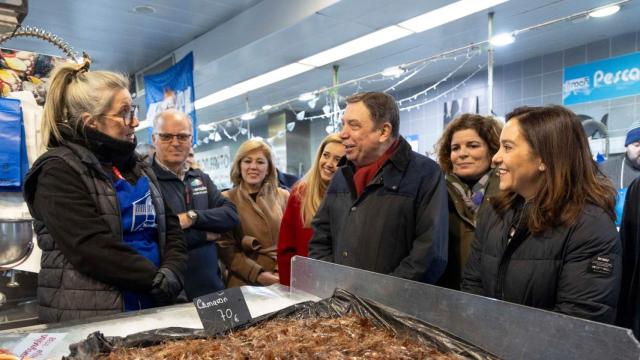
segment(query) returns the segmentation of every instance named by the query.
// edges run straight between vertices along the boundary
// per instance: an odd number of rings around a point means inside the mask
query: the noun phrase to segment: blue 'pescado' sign
[[[640,94],[640,52],[632,54],[565,68],[563,80],[563,105],[569,105]]]

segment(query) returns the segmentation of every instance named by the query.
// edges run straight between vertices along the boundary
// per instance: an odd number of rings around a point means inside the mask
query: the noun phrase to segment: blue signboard
[[[594,62],[565,68],[563,82],[563,105],[571,105],[633,95],[640,94],[640,52],[627,55]]]
[[[195,97],[193,81],[193,53],[191,52],[172,67],[161,73],[152,75],[144,76],[144,81],[147,109],[146,120],[153,120],[157,114],[165,110],[173,108],[185,113],[189,114],[193,122],[194,142],[196,138],[196,115],[194,105]]]
[[[19,192],[23,183],[24,178],[29,167],[26,150],[25,133],[23,123],[22,110],[20,101],[16,99],[0,98],[0,191],[6,191]]]

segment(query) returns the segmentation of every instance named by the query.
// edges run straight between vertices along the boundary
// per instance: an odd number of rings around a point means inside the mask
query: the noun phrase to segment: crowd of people
[[[283,176],[276,167],[270,146],[255,138],[242,143],[233,160],[230,177],[234,187],[223,192],[192,162],[193,125],[188,115],[170,109],[156,117],[152,137],[155,153],[137,156],[135,130],[139,123],[126,78],[108,71],[89,72],[86,65],[62,64],[54,71],[45,105],[43,135],[49,150],[36,161],[25,180],[24,194],[33,218],[39,244],[43,251],[38,284],[39,315],[42,322],[58,322],[176,303],[233,286],[289,284],[291,258],[299,255],[454,289],[597,321],[625,326],[640,331],[638,267],[640,232],[638,209],[638,179],[627,185],[627,172],[619,179],[626,192],[620,232],[615,228],[617,187],[594,162],[585,133],[577,116],[562,106],[520,107],[507,114],[504,124],[491,117],[465,113],[447,125],[437,145],[437,162],[416,152],[400,134],[400,114],[393,96],[378,92],[358,93],[347,98],[340,132],[326,137],[318,147],[311,169],[288,190],[277,180]],[[629,134],[627,146],[640,146],[640,130]]]

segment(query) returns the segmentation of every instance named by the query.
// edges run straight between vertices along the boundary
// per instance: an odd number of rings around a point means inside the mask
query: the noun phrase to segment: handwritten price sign
[[[231,288],[222,291],[195,298],[193,301],[205,330],[212,333],[221,333],[229,329],[233,329],[250,321],[251,317],[250,313],[243,295],[239,288]]]

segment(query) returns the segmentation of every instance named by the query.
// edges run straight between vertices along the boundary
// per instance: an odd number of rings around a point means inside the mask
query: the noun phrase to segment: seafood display
[[[145,348],[128,348],[118,349],[99,359],[146,359],[150,360],[171,359],[209,359],[222,357],[232,359],[442,359],[462,359],[457,354],[444,354],[419,340],[396,336],[391,330],[378,328],[369,320],[354,314],[349,314],[340,318],[276,319],[218,338],[171,341],[158,345]]]

